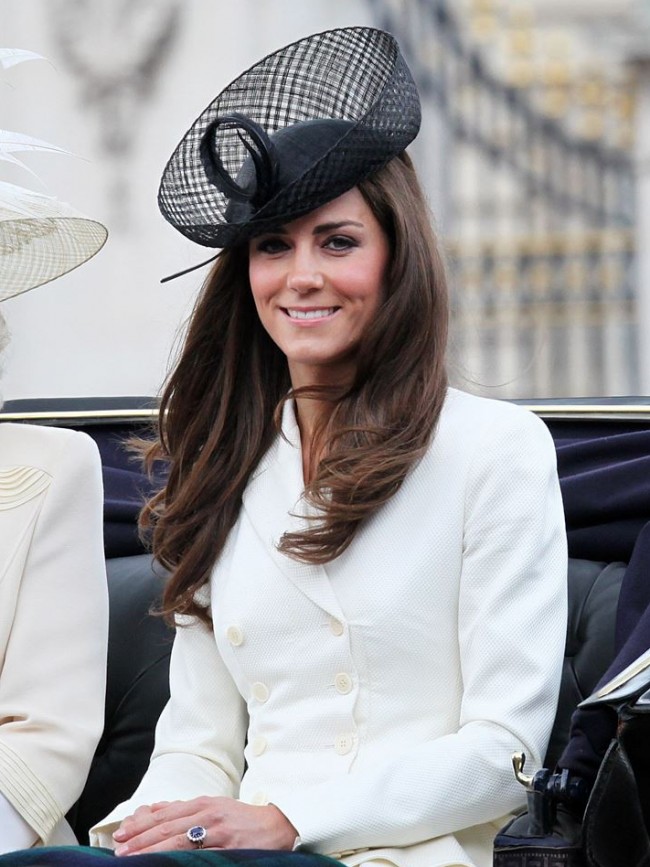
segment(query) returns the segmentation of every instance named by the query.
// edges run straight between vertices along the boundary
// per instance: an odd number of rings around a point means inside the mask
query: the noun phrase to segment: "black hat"
[[[162,215],[184,235],[203,246],[227,248],[309,212],[347,191],[402,152],[417,134],[420,124],[420,102],[415,84],[394,36],[376,28],[355,27],[327,31],[297,41],[264,58],[227,86],[197,118],[172,154],[161,179],[158,200]]]

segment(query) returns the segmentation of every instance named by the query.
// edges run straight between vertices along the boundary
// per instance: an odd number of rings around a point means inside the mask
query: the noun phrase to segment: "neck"
[[[329,406],[327,402],[305,397],[297,397],[295,400],[296,417],[300,433],[301,443],[303,450],[310,448],[314,438],[314,434],[318,424],[322,421],[329,409]]]
[[[328,400],[318,400],[317,398],[297,397],[295,401],[296,418],[300,432],[304,480],[306,484],[312,479],[314,469],[323,454],[315,454],[314,433],[332,411],[332,402]],[[337,370],[336,376],[332,376],[333,370],[326,368],[313,368],[307,371],[304,367],[294,368],[290,365],[291,384],[293,388],[326,386],[338,387],[353,375],[351,370]]]
[[[309,483],[313,476],[315,467],[318,462],[319,456],[315,455],[314,435],[317,427],[330,407],[326,402],[308,398],[296,398],[295,403],[296,417],[300,434],[302,458],[303,477],[305,484]]]

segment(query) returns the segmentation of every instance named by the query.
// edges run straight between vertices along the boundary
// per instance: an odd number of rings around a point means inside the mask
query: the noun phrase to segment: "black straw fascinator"
[[[375,28],[357,27],[323,32],[295,42],[264,58],[227,86],[197,118],[174,151],[162,175],[158,198],[162,214],[181,234],[207,247],[230,247],[324,205],[353,187],[405,149],[420,130],[420,105],[416,85],[393,36]]]

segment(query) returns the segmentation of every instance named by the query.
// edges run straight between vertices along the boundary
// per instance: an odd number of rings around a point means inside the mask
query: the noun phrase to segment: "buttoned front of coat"
[[[542,423],[525,410],[450,391],[430,449],[391,499],[366,523],[346,552],[324,567],[301,563],[280,554],[275,547],[283,532],[305,522],[300,446],[291,404],[285,413],[282,432],[249,483],[240,516],[214,571],[211,586],[214,635],[200,624],[179,629],[172,662],[172,700],[160,720],[153,763],[135,797],[100,824],[104,832],[141,802],[222,793],[253,803],[275,803],[295,825],[307,849],[338,855],[351,865],[380,857],[405,867],[491,864],[491,838],[504,814],[519,805],[523,796],[511,773],[510,754],[522,748],[534,764],[541,760],[554,715],[565,635],[566,549],[553,443]],[[246,773],[241,758],[245,743]]]

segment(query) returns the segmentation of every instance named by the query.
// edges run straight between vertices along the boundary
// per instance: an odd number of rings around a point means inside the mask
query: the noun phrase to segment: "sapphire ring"
[[[205,827],[200,825],[196,825],[188,829],[186,836],[189,841],[195,848],[202,849],[207,837],[207,831]]]

